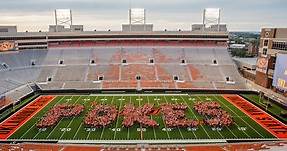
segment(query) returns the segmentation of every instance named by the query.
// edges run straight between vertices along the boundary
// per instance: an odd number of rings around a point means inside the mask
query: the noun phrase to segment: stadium
[[[48,145],[56,150],[60,150],[59,145],[64,144],[96,144],[100,148],[110,150],[125,150],[133,148],[147,148],[157,150],[184,150],[185,146],[196,148],[227,147],[231,143],[235,149],[237,144],[243,143],[236,148],[246,149],[266,144],[276,144],[283,145],[287,138],[286,115],[277,113],[287,109],[276,100],[272,100],[262,97],[261,93],[248,88],[245,80],[240,74],[227,49],[228,31],[222,29],[220,23],[214,32],[213,29],[186,31],[152,31],[152,24],[140,23],[133,24],[131,19],[129,24],[123,26],[122,31],[60,31],[61,25],[50,26],[57,32],[8,32],[14,27],[7,27],[7,33],[0,33],[1,50],[0,55],[0,75],[1,113],[0,136],[1,143],[5,144],[11,147],[10,143],[17,144],[41,147]],[[139,11],[131,9],[130,14],[134,11]],[[267,108],[272,103],[272,108]]]

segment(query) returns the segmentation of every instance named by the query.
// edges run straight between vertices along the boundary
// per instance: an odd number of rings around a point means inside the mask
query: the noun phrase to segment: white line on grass
[[[20,138],[21,140],[23,137],[24,136],[33,128],[34,128],[38,121],[37,121],[33,124],[34,125],[30,127]],[[64,97],[63,97],[58,101],[60,102]],[[38,135],[39,131],[38,133],[35,135]],[[44,106],[43,110],[45,108]],[[40,112],[39,110],[38,114]],[[56,97],[55,98],[56,100]],[[48,105],[48,104],[47,103],[47,105]],[[35,116],[36,116],[36,115],[35,114]],[[33,116],[33,118],[34,118],[34,117]],[[28,122],[28,121],[27,120],[27,122]],[[35,137],[34,136],[34,138],[35,138]]]
[[[83,124],[83,122],[81,122],[81,123],[73,137],[73,141],[74,140],[78,133],[78,132],[82,126]],[[91,96],[89,94],[89,98],[90,100],[88,101],[91,101]],[[86,117],[83,117],[83,121],[84,119]],[[85,103],[84,104],[85,106]]]
[[[56,128],[57,130],[58,125],[60,124],[63,119],[62,117],[60,120],[49,134],[46,138],[46,139],[50,137],[50,136],[53,132]],[[69,101],[72,100],[73,96],[66,102],[67,103],[71,102]]]
[[[164,124],[168,138],[170,139],[170,136],[167,130],[167,127],[165,122],[163,118],[161,118]],[[156,101],[158,105],[159,107],[160,105],[158,101],[157,99]],[[156,98],[157,98],[157,97],[156,96]]]
[[[191,114],[192,112],[195,117],[197,121],[198,120],[199,122],[199,120],[195,114],[190,107],[183,97],[181,97],[181,98],[186,104],[191,112]],[[211,138],[204,127],[200,124],[201,128],[202,127],[204,131],[207,135],[210,140]],[[190,95],[189,97],[191,98]]]
[[[69,128],[69,127],[71,124],[71,122],[72,124],[75,118],[75,115],[72,119],[72,121],[71,119],[67,127]],[[59,139],[61,139],[63,137],[66,132],[65,130],[60,137]],[[80,96],[75,103],[73,104],[75,104],[80,100]],[[88,98],[84,97],[85,101],[84,99],[84,103],[88,100],[86,99]]]
[[[143,134],[142,129],[142,124],[140,123],[139,122],[140,126],[140,136],[142,136],[142,132]],[[141,105],[140,100],[140,96],[138,96],[139,108]],[[141,138],[142,140],[142,137],[140,137]]]
[[[250,127],[252,129],[263,138],[265,138],[251,126],[244,120],[239,116],[238,115],[235,111],[234,111],[228,106],[224,104],[226,103],[223,103],[226,107],[238,117],[245,123],[249,126],[247,127]],[[251,138],[248,134],[243,131],[249,138]],[[218,100],[221,102],[222,102],[220,99],[216,98]]]
[[[196,139],[197,139],[197,137],[193,131],[192,132]],[[178,103],[177,100],[176,101],[175,99],[176,103]],[[181,131],[179,132],[181,133]],[[187,105],[188,107],[188,104]],[[182,135],[183,134],[181,134],[181,135]]]
[[[224,138],[224,136],[219,132],[221,131],[216,130],[216,132],[220,135],[223,140]],[[197,98],[198,98],[202,101],[205,101],[203,100],[202,100],[198,95]],[[210,98],[209,98],[205,100],[210,100]]]
[[[234,136],[237,138],[238,138],[238,136],[234,134],[232,130],[228,129],[230,128],[226,126],[226,127],[233,135]],[[221,102],[216,96],[213,96],[213,97],[225,105],[225,106],[228,106],[224,104],[226,103]],[[250,137],[244,130],[243,132],[244,134],[250,138]],[[235,122],[234,120],[234,124],[238,127],[241,127]],[[236,117],[237,117],[237,116],[236,115]]]
[[[117,121],[116,121],[116,126],[115,126],[116,129],[115,129],[115,131],[114,131],[114,139],[116,138],[117,126],[118,126],[119,114],[120,114],[121,106],[122,106],[122,99],[121,99],[121,101],[120,101],[120,105],[118,110],[118,114],[117,114]],[[114,96],[113,96],[114,97]],[[121,98],[122,98],[122,97]]]
[[[34,139],[39,135],[41,131],[36,132],[38,133],[32,138]],[[64,97],[61,99],[56,103],[55,104],[54,106],[60,103]],[[35,123],[31,128],[35,126],[36,125],[38,121],[36,122]],[[49,108],[48,112],[50,110]],[[44,116],[46,114],[45,112]]]
[[[88,140],[90,135],[91,131],[89,131],[87,136],[85,140]],[[95,99],[96,102],[98,98],[98,95]],[[103,103],[104,99],[100,102]],[[91,111],[93,110],[92,108]],[[88,112],[90,112],[89,110]]]
[[[177,130],[178,128],[180,134],[182,138],[183,140],[184,138],[181,131],[178,127],[177,125]],[[164,97],[165,101],[168,105],[168,102],[165,95]],[[174,96],[171,97],[174,98]],[[176,100],[176,102],[177,102],[177,101]]]
[[[100,140],[102,140],[103,133],[105,129],[105,127],[104,125],[100,136]],[[105,102],[106,100],[106,95],[104,98]]]
[[[154,138],[157,139],[156,133],[155,132],[155,128],[153,127]],[[148,101],[148,105],[149,103],[149,96],[146,96]],[[151,114],[151,118],[153,121],[153,116]]]
[[[130,135],[129,137],[130,133],[129,132],[129,128],[128,126],[127,130],[128,128],[127,139],[129,139]],[[130,97],[130,101],[129,101],[131,105],[131,95]]]

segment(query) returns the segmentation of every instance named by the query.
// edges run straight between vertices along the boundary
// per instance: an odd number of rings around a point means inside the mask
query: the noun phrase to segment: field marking
[[[77,135],[79,130],[82,126],[82,121],[76,132],[74,136],[73,137],[73,141]]]
[[[237,135],[236,135],[230,130],[228,126],[225,127],[229,130],[227,131],[230,131],[233,136],[237,138],[238,138]],[[218,100],[216,96],[209,96],[217,99],[217,101],[218,101],[225,105],[226,107],[227,105],[219,100]],[[235,123],[237,127],[239,127],[235,121],[233,122]],[[203,96],[206,98],[208,96]],[[249,138],[249,135],[245,135],[248,136]],[[243,132],[245,133],[244,130]]]
[[[184,138],[181,131],[177,125],[177,129],[178,129],[180,134],[182,138],[183,140]],[[168,102],[165,96],[164,95],[165,102],[168,103]],[[177,102],[176,99],[175,101]],[[172,98],[174,98],[173,96]]]
[[[253,129],[255,128],[251,126],[248,124],[249,123],[244,120],[239,116],[238,115],[237,113],[228,106],[226,106],[227,108],[239,117],[242,121],[248,125],[248,127],[250,127],[252,129],[263,138],[265,138],[255,129]],[[246,115],[245,113],[240,110],[240,111]],[[248,135],[251,139],[253,137],[251,137]],[[236,106],[235,107],[238,109]],[[224,99],[225,99],[225,98],[224,97]],[[223,102],[223,104],[224,104],[224,103]],[[248,116],[247,115],[247,117],[248,117]]]
[[[77,135],[80,128],[82,127],[83,123],[82,121],[78,128],[76,132],[73,137],[73,141]],[[89,95],[88,98],[90,99],[89,102],[93,99],[90,98],[93,97]],[[85,107],[86,103],[86,101],[84,104]],[[83,117],[83,121],[84,119],[86,117]]]
[[[34,139],[42,132],[38,130],[37,134],[32,138]],[[54,106],[58,104],[59,104],[59,101],[60,103],[63,99],[64,98],[66,97],[62,97],[58,102],[54,104]],[[36,121],[33,125],[34,126],[30,126],[32,127],[27,131],[31,131],[29,130],[34,127],[39,121]],[[41,117],[39,117],[40,119],[40,121],[42,117],[45,116],[46,113],[43,113],[45,114]],[[47,111],[48,112],[50,109],[47,110]],[[36,116],[35,118],[37,118]],[[56,97],[55,96],[55,98],[56,98]],[[37,127],[36,126],[36,128],[37,128]]]
[[[209,101],[212,100],[208,97],[202,96],[197,96],[197,98],[198,98],[202,101],[207,102],[205,101]],[[219,132],[221,131],[216,130],[216,132],[220,135],[223,140],[224,138],[224,136]],[[199,97],[205,97],[206,100],[203,100]]]
[[[165,127],[165,129],[167,129],[166,122],[165,124],[164,118],[161,118]],[[156,97],[157,100],[156,101],[158,105],[159,107],[160,105],[158,101],[158,97]],[[170,136],[167,130],[166,131],[167,135],[170,140]],[[162,114],[162,113],[161,112],[161,114]],[[163,117],[163,116],[162,115],[162,117]]]
[[[197,140],[197,137],[193,131],[192,132],[192,133],[195,137]],[[177,100],[174,101],[178,104]],[[189,105],[187,104],[186,104],[187,106]],[[181,133],[181,131],[179,132]],[[181,135],[182,135],[183,134],[181,134]]]
[[[128,140],[130,136],[128,135],[130,135],[129,130],[130,130],[128,126],[127,130],[128,128],[127,138]],[[129,101],[131,105],[131,95],[130,97],[129,95],[130,101]]]
[[[60,123],[61,122],[63,118],[60,119],[60,120],[52,130],[48,135],[46,138],[46,139],[50,137],[50,136]],[[70,99],[71,101],[74,96],[71,96],[71,97],[66,103],[70,101]]]
[[[36,121],[33,125],[33,126],[30,127],[25,133],[21,135],[20,139],[24,138],[22,137],[24,136],[35,126],[37,122]],[[52,101],[49,102],[53,102],[55,98],[56,99],[58,97],[54,97]],[[48,103],[45,107],[40,110],[37,114],[48,105]],[[34,116],[29,120],[29,121],[34,118]],[[39,97],[41,97],[40,95]],[[24,126],[23,124],[22,126]],[[62,99],[63,99],[63,98],[62,97]],[[35,100],[36,100],[36,99],[35,98]],[[61,100],[61,99],[60,98],[60,100]],[[36,115],[36,114],[35,113],[35,115]],[[28,121],[27,120],[27,122],[28,122]],[[25,124],[26,124],[26,123],[25,122]],[[15,132],[16,132],[16,131],[15,130]]]
[[[91,131],[89,131],[87,136],[85,140],[88,140],[90,135]],[[93,100],[97,101],[98,97],[97,95],[96,98]],[[104,99],[100,101],[102,102],[100,103],[103,103]],[[92,109],[91,106],[89,109],[93,110]],[[89,110],[88,112],[90,112]],[[97,103],[97,102],[96,101],[96,103]]]
[[[231,110],[230,109],[228,106],[229,105],[227,105],[218,98],[218,96],[213,96],[213,98],[214,98],[218,101],[220,102],[225,106],[232,112],[235,113]],[[237,138],[239,137],[236,135],[234,135],[234,133],[227,127],[229,131]],[[247,134],[244,130],[243,132],[247,137],[251,138],[248,134],[248,132]],[[240,127],[235,120],[234,123],[237,127]],[[238,117],[242,117],[240,116],[235,116]]]
[[[144,139],[142,138],[143,134],[142,129],[142,124],[140,123],[139,122],[140,126],[140,140]],[[138,100],[139,106],[137,107],[141,107],[141,102],[140,104],[141,99],[140,101],[140,96],[138,96]],[[136,100],[137,100],[137,99],[136,98]]]
[[[198,118],[190,107],[188,103],[187,103],[183,97],[181,97],[183,101],[184,99],[184,101],[188,107],[191,112],[192,112],[196,119],[196,120],[200,121],[199,120]],[[203,128],[204,131],[207,135],[209,139],[211,139],[210,135],[209,135],[204,127],[200,124],[201,128]],[[190,98],[193,98],[189,96],[187,96]],[[196,134],[195,133],[195,135],[196,135]]]
[[[252,106],[253,106],[265,114],[266,114],[272,118],[274,120],[280,123],[285,126],[286,126],[286,124],[274,117],[264,110],[257,106],[252,103],[243,97],[239,95],[236,96],[239,97],[239,98],[244,100],[249,104]]]
[[[65,98],[68,96],[64,96],[56,103],[55,103],[52,107],[56,105],[60,102]],[[26,132],[30,131],[30,129],[32,129],[38,122],[38,121],[34,123],[32,127],[31,125],[31,128]],[[39,130],[36,135],[38,136],[40,132]],[[47,111],[48,112],[50,109],[47,110]],[[33,139],[36,137],[35,135]],[[42,116],[45,116],[45,112],[44,115]],[[42,118],[40,117],[39,117],[40,119]],[[36,116],[35,118],[37,118]],[[57,95],[57,97],[58,97],[58,96]]]
[[[67,127],[69,128],[70,125],[73,121],[75,117],[73,117],[72,120],[71,119]],[[82,96],[81,96],[76,100],[77,101],[73,103],[73,105],[77,103],[80,99]],[[64,131],[60,137],[61,138],[57,138],[60,140],[65,133],[67,131]]]
[[[155,128],[153,127],[154,138],[157,139],[156,133],[155,132]],[[149,96],[146,96],[146,97],[148,101],[148,105],[149,103]],[[151,118],[153,121],[153,116],[151,114]]]
[[[105,126],[103,126],[102,131],[100,136],[100,140],[102,140],[102,138],[105,128]],[[105,96],[102,102],[107,100],[106,97],[107,96]]]
[[[69,123],[67,127],[69,127],[71,124],[71,122],[72,124],[75,118],[75,115]],[[84,99],[84,103],[82,104],[85,104],[87,100],[87,96],[86,96],[82,98],[81,99],[85,98]],[[62,132],[61,138],[60,136],[59,140],[62,139],[62,138],[66,132],[65,130],[63,134]],[[78,102],[80,99],[80,97],[79,97],[75,103],[74,104]],[[88,97],[90,101],[90,96],[88,96]],[[73,139],[75,135],[76,134],[74,134]],[[78,117],[79,117],[79,116],[78,115]]]
[[[286,125],[279,120],[268,114],[268,113],[261,109],[257,106],[248,101],[242,97],[238,95],[223,95],[224,98],[230,103],[234,105],[238,109],[242,112],[247,115],[249,115],[249,119],[250,118],[258,124],[264,129],[273,135],[274,137],[279,138],[279,136],[277,136],[275,132],[271,131],[273,130],[268,128],[264,125],[264,122],[260,122],[260,120],[257,121],[256,117],[251,114],[246,110],[242,108],[242,107],[235,103],[230,99],[226,96],[235,96],[239,98],[240,100],[245,102],[251,106],[256,108],[257,110],[261,112],[267,116],[269,116],[266,118],[270,118],[275,121],[276,121],[285,126]],[[284,138],[286,138],[285,136]]]
[[[117,129],[118,125],[119,116],[121,109],[122,104],[122,100],[121,98],[119,109],[118,107],[117,119],[115,127]],[[116,130],[114,132],[114,140],[116,138],[116,134],[117,130]],[[113,100],[111,104],[113,105]],[[113,98],[114,100],[114,95]],[[121,97],[122,99],[122,96]]]
[[[21,124],[17,126],[16,129],[12,130],[7,134],[6,138],[2,138],[6,140],[10,137],[24,125],[29,121],[37,114],[52,101],[55,99],[55,96],[50,95],[46,95],[46,97],[50,97],[48,96],[54,97],[48,101],[50,102],[45,102],[47,103],[43,105],[45,106],[42,106],[36,110],[29,116],[18,124]],[[19,110],[18,111],[14,113],[6,119],[3,121],[2,121],[0,125],[1,125],[7,121],[11,120],[10,119],[18,114],[27,107],[28,107],[32,104],[39,100],[42,96],[38,96],[38,97],[34,99],[34,100],[27,104]]]
[[[130,93],[122,94],[125,93],[125,91],[123,91],[123,93],[109,94],[110,93],[96,94],[91,94],[91,96],[128,96],[126,97],[133,96],[157,96],[155,97],[160,96],[187,96],[190,94],[186,93],[175,93],[161,94],[163,93],[158,94],[154,93],[148,94],[149,93],[143,94],[132,94],[134,93],[128,94]],[[116,92],[118,92],[117,90]]]

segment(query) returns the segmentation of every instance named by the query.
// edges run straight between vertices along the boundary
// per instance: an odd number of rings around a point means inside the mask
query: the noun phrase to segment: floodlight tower
[[[212,25],[217,25],[217,29],[219,32],[220,28],[220,23],[221,17],[220,19],[221,12],[220,8],[205,8],[203,12],[203,28],[202,28],[204,31],[206,27],[210,27]]]
[[[129,11],[129,23],[130,25],[135,24],[146,24],[146,10],[142,8],[130,8]]]
[[[150,24],[146,23],[146,10],[143,8],[130,8],[128,12],[129,21],[130,22],[126,24],[122,24],[122,31],[129,32],[140,32],[153,31],[153,24]]]
[[[57,32],[59,24],[60,25],[65,27],[69,27],[70,28],[73,23],[72,18],[72,10],[70,9],[56,9],[55,12],[55,18],[56,28],[56,32]]]

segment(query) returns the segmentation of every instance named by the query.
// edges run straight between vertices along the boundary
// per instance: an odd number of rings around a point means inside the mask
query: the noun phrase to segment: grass
[[[246,98],[258,106],[259,106],[265,110],[266,110],[266,106],[267,105],[262,102],[268,103],[267,102],[271,104],[271,107],[268,107],[267,110],[277,117],[278,118],[285,123],[287,123],[287,118],[282,117],[281,114],[282,111],[286,113],[287,113],[287,110],[276,104],[263,98],[260,101],[260,97],[258,95],[252,94],[242,94],[242,96]]]
[[[237,108],[231,104],[222,97],[218,95],[209,96],[201,95],[158,95],[154,94],[150,95],[122,95],[119,94],[115,95],[75,96],[58,96],[24,125],[17,130],[9,139],[39,139],[74,140],[78,139],[91,140],[137,140],[144,139],[148,140],[161,139],[246,139],[269,138],[274,138],[274,136],[267,131]],[[151,116],[151,118],[157,121],[160,125],[159,127],[142,129],[140,125],[136,124],[129,128],[125,128],[121,125],[123,117],[119,116],[116,121],[111,124],[110,126],[102,128],[86,128],[83,123],[84,116],[92,109],[90,103],[94,101],[98,103],[111,104],[117,106],[118,110],[122,110],[123,106],[128,103],[132,103],[136,106],[140,106],[146,103],[156,104],[154,105],[158,108],[160,104],[168,102],[173,103],[182,103],[187,104],[189,108],[186,112],[186,117],[193,119],[204,119],[201,115],[197,114],[193,108],[195,101],[210,101],[208,100],[216,101],[222,105],[220,106],[234,117],[235,124],[229,127],[225,127],[221,130],[214,130],[210,127],[206,125],[201,125],[195,130],[187,128],[174,128],[172,129],[166,128],[161,114]],[[82,104],[86,107],[84,111],[79,117],[67,118],[62,118],[60,122],[54,127],[45,129],[39,129],[35,126],[42,116],[52,107],[57,104],[63,104],[61,103],[78,104]],[[143,137],[141,138],[141,132],[142,131]]]

